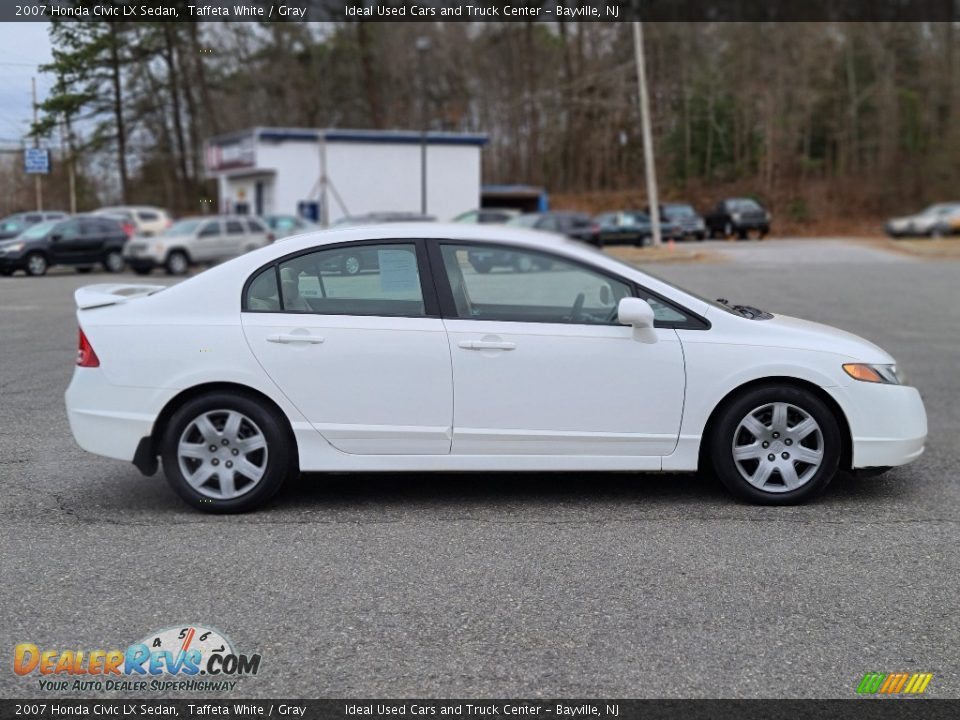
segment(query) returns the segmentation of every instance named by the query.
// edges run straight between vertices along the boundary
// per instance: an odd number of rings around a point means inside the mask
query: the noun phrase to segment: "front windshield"
[[[540,218],[539,214],[523,214],[509,220],[506,224],[512,226],[531,228],[535,227]]]
[[[693,208],[688,205],[674,205],[664,207],[664,215],[669,218],[678,218],[691,217],[696,214]]]
[[[181,236],[193,234],[204,220],[196,219],[191,220],[183,220],[175,223],[160,234],[170,236]]]
[[[928,207],[920,215],[941,215],[954,212],[957,208],[959,206],[947,204],[939,204]]]
[[[761,211],[762,209],[758,203],[750,199],[739,199],[730,201],[729,202],[730,210],[738,212],[750,212]]]
[[[42,237],[49,233],[61,221],[46,221],[33,225],[23,232],[19,237],[26,239],[34,239]]]

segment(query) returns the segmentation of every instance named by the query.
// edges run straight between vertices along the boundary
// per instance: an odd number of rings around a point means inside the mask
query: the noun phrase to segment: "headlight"
[[[20,242],[9,245],[5,246],[0,250],[0,252],[11,253],[22,251],[26,243]]]
[[[733,213],[731,216],[733,221],[735,222],[739,222],[741,218],[741,214],[739,213]]]
[[[898,371],[896,364],[877,364],[849,363],[842,366],[844,370],[848,375],[856,380],[873,383],[899,385],[905,384],[905,378],[902,371]]]

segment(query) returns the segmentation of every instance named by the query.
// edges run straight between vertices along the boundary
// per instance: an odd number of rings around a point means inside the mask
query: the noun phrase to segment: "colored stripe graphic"
[[[855,692],[862,694],[919,694],[924,692],[932,679],[933,673],[911,673],[902,672],[898,673],[865,673]]]

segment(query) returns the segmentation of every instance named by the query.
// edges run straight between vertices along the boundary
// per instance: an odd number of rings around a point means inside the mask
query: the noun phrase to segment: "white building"
[[[421,212],[421,133],[414,131],[387,131],[258,127],[208,140],[205,154],[207,175],[218,179],[219,211],[261,215],[299,213],[331,224],[343,216],[382,211]],[[426,165],[426,213],[442,221],[480,205],[481,149],[488,137],[480,134],[433,132],[427,134]]]

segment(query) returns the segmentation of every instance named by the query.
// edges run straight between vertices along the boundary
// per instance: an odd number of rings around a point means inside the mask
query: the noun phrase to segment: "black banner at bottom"
[[[271,718],[303,720],[357,720],[361,718],[392,718],[396,720],[433,720],[443,718],[475,720],[534,718],[575,720],[661,720],[680,718],[687,720],[709,720],[731,718],[739,720],[788,720],[814,718],[821,720],[900,720],[952,718],[960,717],[960,700],[890,698],[878,699],[859,698],[848,700],[469,700],[218,700],[70,700],[64,699],[0,700],[0,718],[121,718],[125,720],[144,718],[230,718],[236,720]]]

